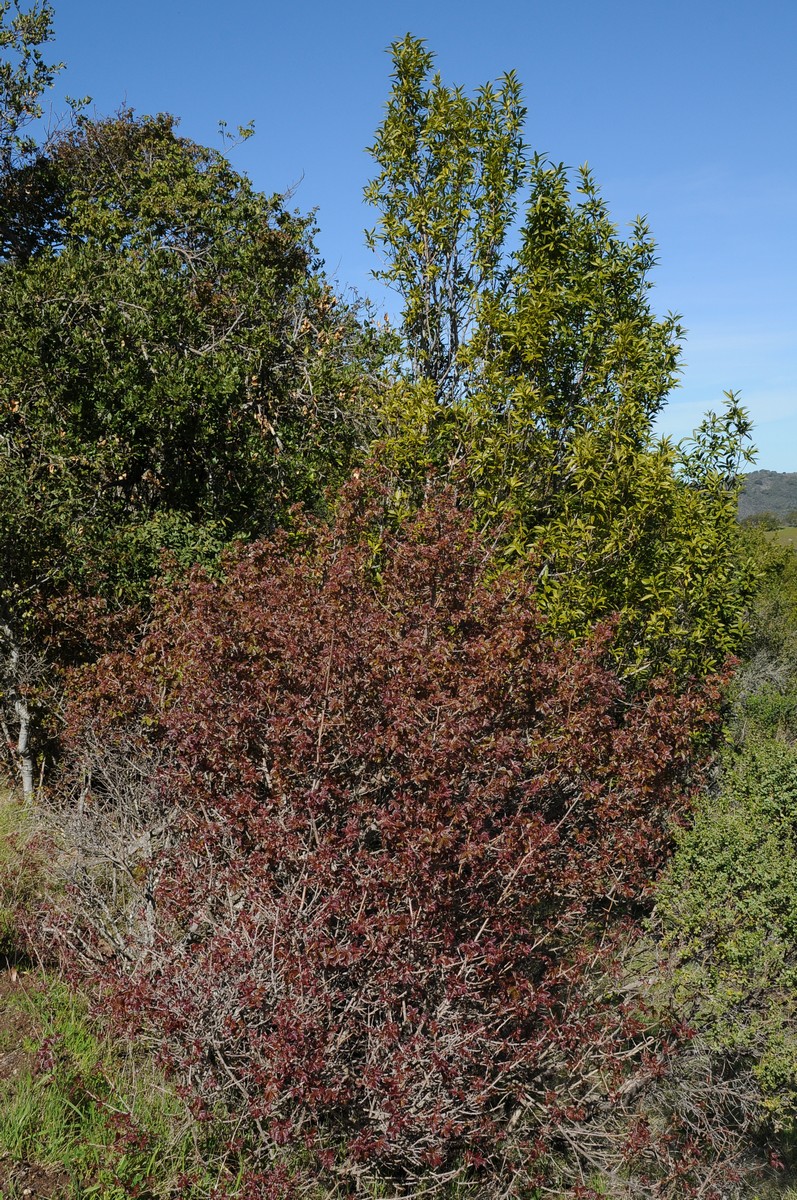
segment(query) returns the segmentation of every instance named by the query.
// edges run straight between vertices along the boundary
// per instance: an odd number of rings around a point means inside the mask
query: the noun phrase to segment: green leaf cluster
[[[52,39],[53,8],[46,0],[37,0],[29,9],[22,9],[19,0],[0,0],[0,170],[5,172],[32,150],[35,143],[23,134],[23,130],[42,113],[40,97],[51,85],[62,64],[49,64],[40,48]]]
[[[654,424],[678,379],[682,325],[675,315],[658,318],[651,307],[649,274],[656,261],[654,241],[644,220],[638,218],[626,239],[620,235],[587,167],[580,169],[573,184],[566,168],[535,155],[527,162],[521,135],[523,108],[514,75],[470,98],[430,74],[434,59],[422,43],[409,37],[394,44],[393,89],[373,151],[380,171],[365,194],[382,215],[371,241],[386,253],[386,266],[376,274],[396,285],[404,300],[405,370],[382,404],[384,435],[380,456],[396,474],[401,505],[420,495],[429,471],[461,479],[482,524],[502,529],[504,554],[528,559],[538,571],[542,601],[556,629],[579,638],[600,619],[618,613],[626,669],[644,675],[672,668],[684,677],[714,671],[739,644],[754,573],[739,541],[736,518],[739,467],[749,456],[750,421],[734,395],[682,446],[656,435]],[[512,226],[522,198],[523,216],[519,229]]]
[[[414,378],[432,381],[438,397],[458,390],[465,365],[461,351],[467,344],[481,299],[501,286],[503,245],[516,213],[518,190],[527,171],[522,129],[525,114],[519,82],[513,71],[503,76],[497,88],[487,83],[472,99],[460,88],[445,88],[438,73],[430,77],[434,57],[421,41],[409,35],[393,44],[393,88],[371,152],[380,171],[365,189],[365,197],[380,213],[377,226],[366,233],[369,246],[385,250],[386,265],[374,274],[397,289],[403,300],[406,351]]]
[[[342,480],[370,434],[365,396],[370,369],[378,367],[378,337],[363,325],[357,308],[335,297],[317,262],[311,220],[288,211],[279,197],[264,197],[218,153],[178,136],[170,116],[141,117],[124,112],[102,121],[78,120],[73,129],[55,139],[25,171],[38,185],[34,230],[0,266],[0,572],[21,593],[71,584],[123,604],[145,593],[164,549],[187,561],[207,558],[231,538],[266,533],[300,500],[313,509],[323,505],[325,490]]]
[[[675,958],[675,999],[680,1009],[731,1068],[750,1067],[759,1083],[764,1113],[776,1128],[793,1135],[797,1127],[797,747],[782,741],[757,737],[728,761],[719,793],[705,802],[691,829],[682,833],[675,859],[659,890],[658,912],[664,927],[665,943]]]

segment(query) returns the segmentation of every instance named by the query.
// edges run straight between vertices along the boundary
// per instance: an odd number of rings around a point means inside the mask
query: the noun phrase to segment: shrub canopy
[[[607,1087],[644,1063],[633,1051],[636,1014],[611,987],[596,996],[592,981],[608,969],[617,932],[638,920],[695,780],[695,741],[711,728],[715,689],[675,690],[662,679],[634,697],[612,667],[612,627],[604,626],[579,648],[548,633],[528,582],[516,571],[494,577],[490,551],[449,492],[430,497],[416,516],[391,532],[382,525],[385,500],[360,481],[347,491],[334,529],[310,526],[300,548],[284,537],[247,548],[215,582],[200,573],[159,597],[151,627],[133,655],[108,657],[78,679],[72,704],[69,768],[76,793],[60,786],[79,844],[93,846],[76,879],[84,897],[79,940],[124,1009],[157,1031],[208,1113],[224,1104],[259,1131],[262,1147],[309,1145],[317,1164],[436,1180],[512,1166],[528,1184],[562,1128],[586,1115],[597,1069]]]

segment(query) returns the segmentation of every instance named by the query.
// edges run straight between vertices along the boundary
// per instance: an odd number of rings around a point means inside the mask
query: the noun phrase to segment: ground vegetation
[[[656,246],[643,220],[621,236],[593,178],[528,152],[520,83],[511,73],[472,96],[441,81],[427,46],[410,36],[395,42],[388,108],[373,145],[374,246],[382,279],[400,290],[403,318],[392,331],[332,288],[313,248],[313,220],[258,192],[225,156],[182,137],[171,116],[81,115],[37,144],[22,133],[54,71],[42,56],[53,14],[0,4],[7,118],[0,167],[0,706],[12,798],[2,809],[0,933],[16,1075],[1,1077],[0,1140],[7,1179],[74,1195],[340,1200],[370,1196],[754,1200],[793,1151],[794,1123],[794,558],[735,520],[751,425],[735,394],[680,446],[652,432],[679,374],[680,319],[656,314],[649,286]]]

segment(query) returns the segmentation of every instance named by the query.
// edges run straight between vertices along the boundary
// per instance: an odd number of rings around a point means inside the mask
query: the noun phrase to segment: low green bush
[[[717,1053],[725,1059],[729,1070],[749,1066],[760,1088],[762,1120],[791,1141],[797,1131],[797,747],[773,737],[752,739],[728,759],[720,791],[705,802],[692,828],[682,833],[677,853],[660,888],[658,909],[666,941],[675,958],[674,984],[677,1003]]]

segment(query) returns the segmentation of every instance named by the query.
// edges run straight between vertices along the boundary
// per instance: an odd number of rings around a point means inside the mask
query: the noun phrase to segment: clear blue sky
[[[370,219],[360,197],[371,167],[366,152],[388,91],[389,42],[409,31],[427,40],[446,81],[472,88],[514,67],[525,87],[528,144],[571,166],[588,160],[619,225],[646,213],[660,248],[653,305],[681,313],[688,331],[682,387],[674,393],[661,428],[680,438],[728,388],[738,389],[755,422],[760,468],[797,471],[797,0],[549,0],[546,5],[520,0],[398,2],[269,0],[56,0],[56,54],[68,64],[54,95],[91,95],[100,114],[128,104],[140,112],[170,111],[181,118],[183,133],[216,146],[222,117],[231,127],[254,119],[258,136],[235,152],[235,162],[265,191],[295,188],[294,204],[303,210],[318,207],[321,252],[337,281],[379,298],[361,232]]]

